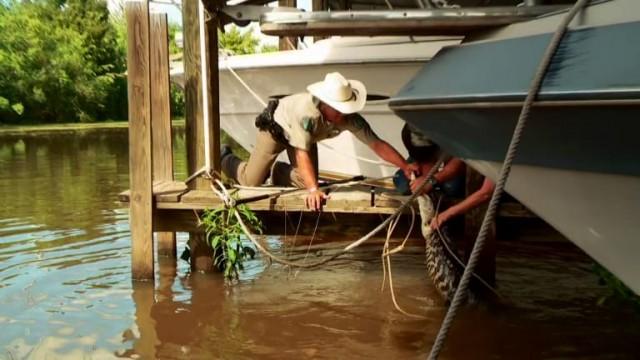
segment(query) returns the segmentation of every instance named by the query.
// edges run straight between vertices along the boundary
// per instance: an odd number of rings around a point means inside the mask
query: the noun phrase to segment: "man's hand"
[[[432,220],[430,225],[431,229],[436,230],[440,228],[443,224],[449,220],[451,216],[445,211],[446,212],[440,213],[435,217]]]
[[[311,189],[305,200],[305,203],[308,209],[316,211],[320,211],[321,210],[325,200],[329,198],[325,193],[317,189]]]
[[[411,180],[414,177],[411,175],[419,176],[421,175],[420,171],[421,169],[420,167],[417,163],[413,162],[411,163],[407,163],[407,165],[402,169],[407,179]]]

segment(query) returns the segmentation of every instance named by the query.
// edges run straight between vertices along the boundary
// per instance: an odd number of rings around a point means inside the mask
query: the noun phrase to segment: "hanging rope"
[[[429,356],[429,360],[436,360],[439,356],[450,328],[459,308],[465,299],[469,282],[483,248],[491,224],[495,218],[496,210],[510,172],[513,160],[517,152],[525,126],[529,116],[531,107],[539,91],[549,65],[571,21],[589,0],[578,0],[562,20],[554,34],[552,39],[545,52],[533,79],[515,128],[498,180],[468,262],[452,302],[446,314]]]
[[[404,239],[400,245],[393,249],[389,250],[389,243],[393,232],[400,218],[396,218],[393,222],[389,224],[386,239],[383,248],[382,258],[383,274],[382,289],[384,289],[385,281],[388,273],[389,286],[391,298],[396,310],[405,315],[416,318],[427,319],[424,316],[408,312],[401,307],[398,302],[395,295],[391,265],[391,255],[403,250],[406,243],[413,229],[415,222],[415,210],[411,206],[411,219],[410,226]]]
[[[205,39],[205,9],[202,0],[198,1],[199,30],[201,75],[201,80],[203,115],[203,124],[205,151],[205,173],[209,174],[212,167],[211,165],[210,144],[209,112],[208,83],[209,78],[208,73],[208,69],[206,56],[207,52]]]

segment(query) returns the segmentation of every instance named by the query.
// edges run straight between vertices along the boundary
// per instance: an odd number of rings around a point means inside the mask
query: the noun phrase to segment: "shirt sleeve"
[[[369,145],[373,142],[381,140],[380,139],[371,128],[365,119],[359,114],[355,113],[347,116],[346,121],[344,126],[344,130],[350,131],[358,140],[367,145]]]

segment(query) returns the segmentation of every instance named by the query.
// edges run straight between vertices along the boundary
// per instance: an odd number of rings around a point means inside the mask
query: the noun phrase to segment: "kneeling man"
[[[347,130],[351,132],[361,141],[370,147],[378,156],[403,170],[407,176],[418,171],[418,165],[407,163],[404,159],[394,148],[375,134],[362,116],[356,113],[364,108],[367,96],[365,86],[357,80],[347,80],[340,74],[335,72],[327,74],[324,80],[307,86],[307,92],[291,95],[270,103],[265,110],[256,120],[256,125],[259,129],[254,149],[248,161],[244,162],[237,158],[226,149],[222,152],[222,169],[225,175],[246,186],[260,186],[271,175],[274,185],[302,187],[308,190],[306,204],[309,209],[320,210],[327,195],[318,188],[318,156],[317,143],[324,139],[332,138]],[[287,150],[291,165],[274,161],[283,150]]]

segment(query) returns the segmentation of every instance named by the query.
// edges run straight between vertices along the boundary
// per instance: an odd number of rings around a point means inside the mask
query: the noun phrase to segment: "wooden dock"
[[[410,197],[399,195],[391,190],[378,187],[373,188],[365,185],[357,185],[330,190],[330,198],[323,209],[324,212],[338,213],[391,214],[395,212],[400,205]],[[212,190],[189,189],[185,183],[174,181],[153,181],[153,196],[155,208],[159,210],[200,210],[216,208],[225,205]],[[244,189],[231,188],[229,189],[235,199],[243,199],[263,195],[273,195],[270,198],[247,203],[248,208],[258,212],[269,211],[309,211],[305,205],[306,192],[302,189],[298,192],[277,196],[281,189],[276,189],[265,186],[261,188]],[[119,200],[123,202],[130,202],[130,191],[128,190],[119,194]]]

